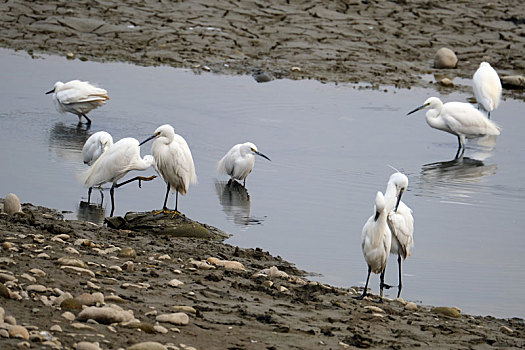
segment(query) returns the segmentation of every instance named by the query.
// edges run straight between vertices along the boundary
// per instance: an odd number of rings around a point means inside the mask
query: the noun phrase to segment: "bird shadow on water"
[[[80,201],[80,202],[77,208],[77,219],[80,220],[92,222],[101,226],[104,222],[105,216],[105,207],[101,204],[95,204],[89,203],[85,201]]]
[[[84,144],[90,135],[89,130],[90,129],[89,125],[83,124],[68,125],[58,121],[50,130],[49,141],[49,147],[57,152],[58,155],[62,156],[71,151],[81,153]]]
[[[249,193],[244,186],[235,180],[231,180],[227,182],[223,181],[216,181],[215,186],[216,192],[224,212],[231,221],[240,226],[246,226],[262,224],[264,219],[250,216],[250,208],[251,206]]]

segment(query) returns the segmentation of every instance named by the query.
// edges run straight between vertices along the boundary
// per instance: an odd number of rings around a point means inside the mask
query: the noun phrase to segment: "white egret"
[[[59,81],[54,84],[54,88],[46,93],[47,94],[53,93],[53,100],[56,108],[60,113],[64,113],[68,112],[77,115],[80,123],[83,116],[87,120],[87,124],[91,124],[91,120],[86,116],[90,111],[103,105],[109,98],[106,90],[95,86],[85,81],[74,80],[64,83]]]
[[[426,122],[433,128],[447,132],[457,136],[459,145],[456,158],[463,155],[465,148],[465,138],[475,138],[490,135],[495,136],[500,134],[500,127],[490,120],[487,119],[482,113],[469,103],[455,102],[450,102],[443,104],[439,98],[435,97],[429,97],[422,106],[418,107],[407,114],[408,115],[425,108],[429,109],[426,113]]]
[[[100,156],[87,170],[80,174],[80,178],[86,187],[100,186],[111,181],[112,185],[110,192],[112,207],[110,217],[114,212],[114,189],[130,182],[138,180],[140,188],[141,181],[150,181],[157,176],[146,177],[138,176],[118,184],[116,183],[130,171],[135,170],[145,170],[155,163],[153,156],[147,155],[142,158],[140,156],[140,151],[139,142],[133,138],[123,138],[117,142],[103,153]]]
[[[413,245],[414,219],[412,215],[412,210],[400,199],[408,186],[408,178],[400,172],[396,172],[390,176],[385,194],[386,209],[388,213],[387,222],[392,235],[390,253],[397,255],[398,267],[398,292],[397,297],[400,297],[402,286],[402,271],[401,267],[402,259],[404,260],[411,255],[410,251]],[[388,288],[391,286],[385,286]]]
[[[255,161],[254,153],[268,160],[271,160],[267,156],[259,152],[255,144],[247,141],[246,143],[234,145],[222,158],[218,163],[217,170],[222,173],[229,175],[233,179],[243,180],[243,186],[245,186],[247,177],[253,169]]]
[[[141,145],[150,140],[155,138],[151,148],[153,156],[155,160],[155,168],[167,184],[167,189],[162,211],[168,213],[167,202],[170,190],[176,192],[176,197],[175,212],[178,212],[178,194],[184,195],[188,192],[189,185],[197,182],[197,177],[195,172],[195,168],[191,152],[187,143],[183,137],[175,133],[173,126],[166,124],[157,128],[152,136],[140,143]]]
[[[488,62],[481,62],[479,67],[473,76],[473,89],[478,105],[488,112],[488,117],[490,120],[490,113],[498,107],[502,93],[502,85],[497,72]]]
[[[108,133],[104,131],[99,131],[90,136],[85,143],[82,150],[84,164],[91,166],[100,156],[103,153],[110,147],[113,145],[113,140],[112,136]],[[90,202],[90,198],[92,190],[91,186],[88,191],[88,205]]]
[[[362,230],[362,249],[364,257],[368,267],[368,273],[367,278],[363,292],[357,299],[363,299],[367,294],[368,284],[371,272],[376,274],[380,274],[380,298],[383,298],[384,278],[385,270],[391,247],[391,233],[387,223],[387,214],[385,198],[381,192],[377,192],[375,203],[375,214],[370,217],[365,224]]]

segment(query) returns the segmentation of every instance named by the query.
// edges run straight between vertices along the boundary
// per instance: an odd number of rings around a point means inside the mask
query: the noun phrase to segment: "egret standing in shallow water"
[[[479,67],[473,76],[473,89],[478,105],[488,112],[488,117],[490,120],[490,113],[498,107],[502,93],[502,87],[500,79],[497,73],[491,65],[487,62],[481,62]]]
[[[487,119],[482,113],[469,103],[455,102],[450,102],[443,104],[439,98],[435,97],[429,97],[422,106],[418,107],[407,114],[408,115],[425,108],[429,109],[426,113],[426,122],[433,128],[450,133],[458,137],[458,150],[456,154],[456,159],[463,155],[465,148],[465,142],[466,138],[475,138],[490,135],[495,136],[500,134],[500,127],[493,122]]]
[[[184,195],[188,192],[189,185],[197,182],[197,177],[195,172],[195,168],[191,152],[187,143],[183,137],[175,133],[173,126],[166,124],[157,128],[152,136],[140,143],[141,145],[150,140],[155,138],[152,147],[152,153],[155,160],[155,168],[167,184],[167,189],[162,211],[168,213],[167,202],[170,190],[176,192],[176,197],[175,212],[178,212],[178,194]]]
[[[110,192],[112,208],[110,216],[113,216],[114,210],[114,189],[130,182],[138,180],[140,188],[141,181],[150,181],[157,176],[145,177],[138,176],[118,184],[116,183],[130,171],[135,170],[145,170],[155,163],[153,156],[147,155],[142,158],[140,156],[140,151],[139,142],[133,138],[123,138],[117,142],[105,152],[101,154],[99,158],[90,167],[79,176],[86,187],[100,186],[111,181],[112,185]]]
[[[368,267],[368,273],[363,293],[356,299],[363,299],[367,294],[368,285],[371,272],[376,274],[380,274],[380,298],[383,298],[384,278],[385,270],[391,247],[391,233],[387,223],[387,214],[385,198],[381,192],[377,192],[375,203],[375,214],[370,217],[365,224],[362,230],[362,249],[364,257]]]
[[[108,133],[104,131],[99,131],[90,136],[85,143],[82,150],[84,164],[91,166],[100,156],[103,153],[113,145],[113,140],[112,136]],[[91,186],[88,191],[88,205],[90,202],[90,198],[92,190]]]
[[[388,214],[387,223],[392,235],[390,253],[398,256],[398,292],[397,297],[401,295],[402,284],[401,259],[405,260],[409,256],[411,255],[410,250],[413,246],[414,219],[412,215],[412,210],[400,199],[408,186],[408,178],[400,172],[393,173],[388,182],[385,194],[386,209]],[[384,286],[388,288],[389,286]]]
[[[219,172],[229,175],[233,179],[243,180],[243,186],[245,187],[246,183],[246,179],[253,169],[255,161],[254,153],[268,160],[271,160],[267,156],[259,152],[255,144],[249,142],[246,143],[234,145],[218,163],[217,168]]]
[[[76,80],[73,80],[65,83],[59,81],[55,83],[54,88],[46,93],[47,94],[53,93],[53,99],[56,108],[60,113],[64,113],[68,112],[77,115],[80,123],[83,116],[87,121],[87,125],[91,124],[91,120],[86,116],[90,111],[105,104],[109,97],[106,90],[95,86],[88,82]]]

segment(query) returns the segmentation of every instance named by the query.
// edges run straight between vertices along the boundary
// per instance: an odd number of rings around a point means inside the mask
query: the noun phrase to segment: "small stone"
[[[10,281],[15,281],[17,280],[15,276],[11,274],[5,273],[0,273],[0,282],[3,283]]]
[[[524,89],[525,87],[525,77],[520,75],[516,75],[514,76],[502,76],[500,79],[503,87],[509,89]]]
[[[166,322],[177,325],[187,325],[189,322],[189,318],[187,314],[180,312],[177,313],[165,314],[158,315],[156,318],[157,321],[162,322]]]
[[[167,254],[165,254],[160,256],[156,259],[161,260],[171,260],[171,257]]]
[[[29,292],[34,292],[43,293],[47,291],[47,289],[45,286],[41,285],[29,285],[26,287],[26,291]]]
[[[167,283],[169,284],[169,285],[173,287],[179,287],[185,284],[181,281],[177,279],[173,279]]]
[[[60,303],[60,307],[63,309],[75,310],[79,310],[82,309],[82,304],[79,300],[72,298],[67,298]]]
[[[283,286],[279,286],[278,290],[283,293],[285,293],[289,291],[289,289]]]
[[[118,272],[122,272],[122,268],[121,267],[116,265],[113,265],[111,266],[107,269],[112,270]]]
[[[116,295],[111,295],[106,297],[105,298],[105,302],[110,303],[115,303],[119,304],[127,302],[122,298]]]
[[[85,330],[94,332],[97,330],[93,327],[82,323],[74,322],[76,323],[72,323],[71,326],[72,327],[78,330]]]
[[[191,313],[196,314],[196,309],[190,306],[172,306],[172,310],[174,311],[181,312]]]
[[[4,317],[4,322],[7,324],[14,325],[18,324],[16,322],[16,319],[11,315],[9,315]]]
[[[401,305],[406,305],[407,303],[402,297],[398,297],[394,300],[397,302],[403,304]]]
[[[458,60],[455,53],[451,50],[448,48],[442,48],[437,51],[435,56],[434,59],[434,67],[439,69],[446,68],[455,68],[457,65]]]
[[[72,272],[80,274],[84,274],[94,278],[95,277],[95,273],[87,269],[74,266],[61,266],[61,270],[62,269],[65,271]]]
[[[443,86],[448,87],[453,87],[454,85],[453,81],[448,78],[444,78],[440,80],[439,79],[438,83]]]
[[[75,298],[77,300],[81,303],[81,305],[93,306],[97,304],[104,304],[104,296],[101,292],[96,292],[92,294],[86,293],[84,293],[80,295]]]
[[[376,306],[365,306],[364,308],[371,312],[376,313],[384,313],[386,312],[382,309]]]
[[[133,259],[136,258],[136,253],[134,249],[130,247],[125,247],[127,248],[124,248],[119,252],[117,256],[121,258]]]
[[[67,266],[75,266],[81,268],[86,268],[86,265],[82,260],[74,258],[62,257],[63,258],[59,258],[57,261],[60,265]]]
[[[2,246],[4,249],[8,249],[8,250],[13,248],[14,247],[16,246],[13,243],[9,242],[5,241],[7,242],[3,242],[2,245]]]
[[[160,325],[156,325],[155,324],[154,329],[157,333],[164,334],[168,333],[168,329]]]
[[[273,287],[274,283],[273,282],[269,280],[265,280],[262,284],[264,286],[268,288],[269,288]]]
[[[29,342],[25,341],[19,343],[17,343],[17,347],[20,348],[30,348],[31,346]]]
[[[99,290],[101,289],[101,287],[97,285],[90,281],[87,281],[86,284],[90,289]]]
[[[74,60],[75,58],[75,54],[71,52],[67,52],[69,53],[66,53],[66,58],[69,60]]]
[[[46,253],[41,253],[36,256],[37,258],[46,259],[50,259],[50,256]]]
[[[68,247],[64,248],[64,251],[69,254],[74,255],[79,255],[80,257],[80,253],[75,248],[71,247]]]
[[[9,331],[8,333],[7,329],[0,329],[0,337],[3,338],[9,338]]]
[[[500,329],[500,331],[508,335],[511,335],[515,332],[512,329],[506,326],[501,326]]]
[[[65,234],[60,234],[56,236],[55,237],[60,239],[64,241],[66,241],[70,239],[70,235],[63,233]]]
[[[30,273],[38,277],[45,277],[46,275],[46,274],[43,270],[36,268],[32,268],[34,269],[29,270]]]
[[[106,307],[96,307],[92,306],[84,309],[78,314],[77,319],[80,321],[85,321],[91,319],[103,324],[110,324],[115,323],[126,322],[130,321],[134,319],[133,312],[131,311],[125,311],[118,307],[104,306]]]
[[[21,338],[27,340],[29,340],[29,334],[28,330],[24,327],[19,325],[14,325],[10,327],[9,328],[9,333],[10,337],[15,338]]]
[[[0,308],[0,324],[4,322],[5,312],[5,311],[1,306]]]
[[[236,261],[222,260],[213,257],[209,257],[206,262],[213,264],[217,266],[223,267],[228,270],[231,270],[246,271],[242,263]]]
[[[0,296],[1,296],[8,299],[10,298],[10,294],[9,290],[4,284],[0,282]]]
[[[94,343],[82,341],[82,342],[77,343],[75,347],[76,350],[101,350],[101,349],[98,343]]]
[[[456,318],[461,316],[461,313],[456,308],[448,307],[436,307],[431,310],[434,312],[444,316],[452,317]]]
[[[73,299],[73,296],[68,292],[61,294],[53,300],[53,304],[56,305],[60,306],[60,305],[64,300],[69,299]]]
[[[4,201],[4,212],[9,215],[13,215],[13,214],[18,212],[22,212],[19,198],[14,194],[13,193],[9,193],[6,197]]]
[[[299,67],[295,66],[290,68],[292,69],[291,70],[294,72],[300,72],[303,70]]]
[[[135,271],[135,267],[133,262],[131,261],[127,261],[122,265],[122,269],[126,271],[131,272]]]
[[[163,344],[156,342],[141,342],[143,343],[138,343],[131,346],[126,349],[128,350],[167,350],[167,349]]]
[[[76,319],[74,318],[76,318],[74,314],[68,311],[67,311],[65,312],[61,315],[64,319],[65,319],[69,321],[72,321]]]
[[[26,273],[25,273],[20,276],[20,277],[25,279],[32,283],[35,283],[36,282],[36,278]]]
[[[417,305],[413,302],[407,302],[404,308],[409,311],[416,311],[417,309]]]
[[[50,331],[55,332],[63,332],[62,328],[60,327],[61,326],[56,324],[50,327]]]

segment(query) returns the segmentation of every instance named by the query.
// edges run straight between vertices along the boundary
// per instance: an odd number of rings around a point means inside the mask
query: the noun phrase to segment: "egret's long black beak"
[[[148,138],[141,142],[140,142],[139,146],[143,145],[145,143],[158,136],[159,135],[153,135],[149,137]]]
[[[401,198],[404,192],[404,189],[401,189],[398,197],[394,211],[395,212],[397,213],[398,207],[401,201]]]
[[[44,94],[50,94],[55,92],[55,90],[53,89],[49,91]]]
[[[376,210],[375,217],[374,216],[374,221],[377,221],[380,215],[380,212]]]
[[[254,150],[253,152],[258,155],[270,161],[271,161],[271,159],[265,155],[259,152]]]
[[[428,105],[429,104],[426,104],[422,105],[407,113],[407,116],[418,111],[427,107]]]

